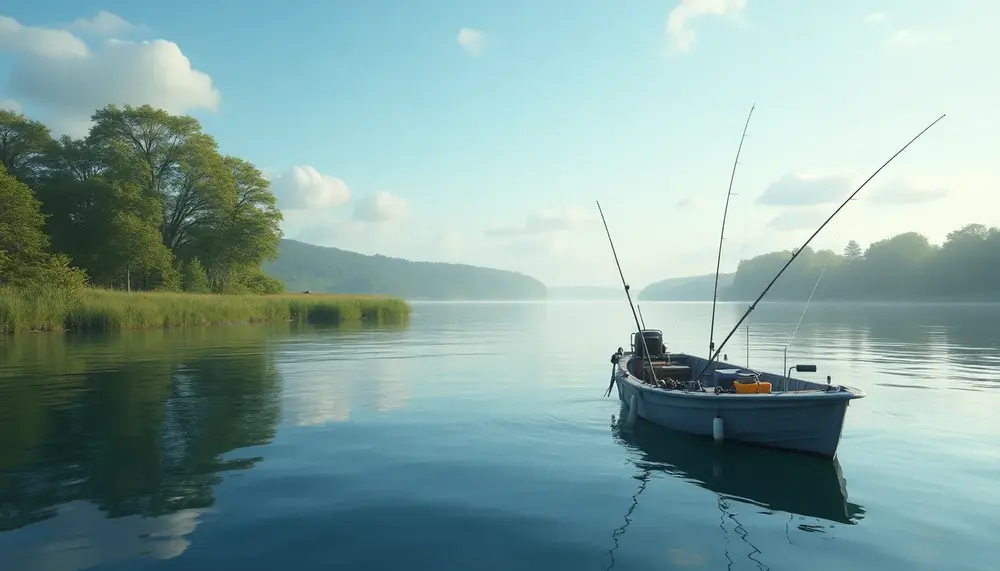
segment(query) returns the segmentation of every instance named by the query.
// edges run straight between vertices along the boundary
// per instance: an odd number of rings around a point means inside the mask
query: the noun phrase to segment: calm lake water
[[[101,337],[26,335],[0,340],[0,569],[11,571],[276,569],[810,569],[996,570],[1000,556],[1000,450],[1000,326],[1000,306],[811,305],[789,351],[789,362],[815,362],[820,373],[867,391],[849,410],[837,463],[677,435],[640,422],[634,429],[619,429],[620,403],[602,396],[611,375],[610,354],[628,341],[632,318],[625,301],[603,303],[416,304],[407,328],[351,329],[281,326],[241,326],[127,333]],[[801,314],[802,304],[761,305],[750,320],[750,366],[779,371],[786,342]],[[709,304],[643,303],[646,324],[663,329],[672,350],[703,354],[707,347]],[[746,333],[742,329],[724,349],[731,362],[746,363]],[[745,305],[720,307],[719,342]]]

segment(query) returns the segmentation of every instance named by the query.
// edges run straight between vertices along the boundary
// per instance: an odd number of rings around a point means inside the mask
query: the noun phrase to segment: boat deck
[[[750,369],[723,362],[716,362],[707,368],[700,381],[700,387],[710,392],[715,392],[718,386],[722,396],[753,397],[789,395],[800,395],[830,392],[830,387],[825,383],[814,382]],[[663,357],[659,356],[645,361],[631,354],[623,354],[624,369],[636,380],[651,389],[675,390],[692,387],[695,375],[704,368],[708,360],[685,354],[673,354]],[[733,384],[734,379],[739,376],[749,379],[754,378],[764,383],[771,383],[768,391],[760,393],[748,392],[736,393]],[[649,374],[650,363],[653,373]]]

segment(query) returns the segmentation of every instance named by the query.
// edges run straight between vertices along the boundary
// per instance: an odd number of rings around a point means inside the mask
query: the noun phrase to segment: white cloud
[[[805,206],[825,204],[845,199],[852,188],[853,177],[840,174],[822,175],[794,173],[786,175],[769,185],[757,199],[757,203],[774,206]]]
[[[108,37],[119,35],[131,31],[139,29],[139,26],[129,22],[117,15],[101,9],[93,18],[78,18],[69,25],[69,28],[85,34]]]
[[[947,32],[937,31],[904,29],[896,32],[889,37],[886,41],[887,47],[898,49],[917,49],[927,47],[939,46],[950,42],[952,38],[951,34]]]
[[[0,110],[5,110],[17,112],[21,112],[21,107],[19,103],[12,99],[0,99]]]
[[[0,536],[0,552],[4,555],[5,568],[56,571],[75,571],[98,566],[109,565],[129,559],[145,557],[164,560],[181,556],[191,544],[191,537],[200,524],[202,515],[210,510],[187,509],[156,517],[128,516],[111,518],[95,504],[84,500],[75,500],[55,507],[51,518],[32,524],[30,533],[14,532]]]
[[[0,16],[0,51],[15,55],[6,90],[23,103],[38,108],[55,132],[83,136],[90,124],[89,118],[95,110],[109,104],[151,105],[176,114],[198,109],[218,110],[221,97],[210,76],[194,68],[177,44],[162,39],[138,42],[115,40],[106,40],[93,49],[69,31],[50,28],[24,26],[10,18]],[[111,19],[99,16],[90,23],[105,31],[114,27]]]
[[[85,43],[68,31],[32,26],[24,26],[12,18],[5,16],[0,16],[0,53],[12,53],[22,56],[38,57],[48,59],[60,59],[67,58],[73,60],[89,57],[90,52]]]
[[[469,54],[475,56],[481,55],[485,47],[486,40],[486,36],[483,31],[469,28],[462,28],[457,35],[457,43]]]
[[[769,185],[756,201],[759,205],[775,206],[804,207],[839,204],[844,200],[863,182],[864,178],[853,172],[824,175],[802,174],[789,174]],[[941,199],[950,193],[947,189],[936,187],[930,188],[925,185],[897,179],[884,183],[872,182],[857,196],[857,200],[873,204],[898,206],[923,204]],[[790,211],[786,214],[779,215],[775,222],[780,224],[783,220],[787,221],[803,213]],[[795,229],[786,225],[786,229]]]
[[[895,181],[890,183],[876,187],[867,197],[872,203],[892,205],[896,206],[922,204],[938,200],[948,195],[949,191],[943,188],[928,188],[904,181]]]
[[[385,191],[379,191],[362,198],[354,205],[353,218],[359,221],[375,223],[389,222],[400,219],[406,214],[408,206],[406,200]]]
[[[673,41],[678,51],[685,52],[690,50],[695,34],[691,27],[692,22],[700,17],[708,15],[715,16],[723,16],[737,14],[746,8],[747,0],[680,0],[674,9],[670,12],[667,22],[666,31]]]
[[[296,166],[271,178],[271,188],[278,200],[279,207],[283,210],[294,210],[313,211],[324,210],[340,206],[348,202],[351,195],[348,186],[340,179],[320,173],[317,169],[311,166]]]
[[[885,20],[887,14],[880,12],[874,12],[867,15],[863,18],[863,23],[871,25],[880,23]]]
[[[484,232],[490,236],[519,236],[543,234],[572,230],[579,228],[592,221],[591,217],[586,216],[580,208],[570,207],[560,211],[552,210],[546,210],[530,215],[523,224],[515,226],[499,225],[489,228]]]

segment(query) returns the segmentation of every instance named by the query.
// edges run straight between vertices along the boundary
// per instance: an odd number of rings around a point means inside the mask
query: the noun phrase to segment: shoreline
[[[169,292],[128,292],[94,289],[73,292],[43,289],[31,290],[0,289],[0,336],[42,332],[98,332],[285,322],[301,322],[317,324],[338,324],[352,322],[376,324],[405,322],[411,315],[411,305],[401,298],[359,294],[312,294],[234,295]]]

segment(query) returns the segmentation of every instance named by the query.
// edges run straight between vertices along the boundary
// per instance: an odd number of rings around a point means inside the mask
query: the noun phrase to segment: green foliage
[[[24,203],[16,216],[26,224],[44,227],[58,256],[46,268],[49,275],[62,259],[83,270],[95,285],[132,290],[176,290],[182,288],[181,269],[197,257],[212,292],[271,293],[284,290],[275,280],[263,278],[259,264],[276,256],[282,217],[266,178],[250,162],[220,154],[213,138],[201,132],[201,126],[195,118],[173,115],[147,105],[139,107],[109,105],[93,113],[94,124],[86,139],[64,137],[54,141],[43,124],[16,113],[0,110],[0,162],[16,179],[34,189],[43,217],[26,218],[22,211],[38,203]],[[0,283],[24,281],[11,273],[16,265],[9,252],[0,256]],[[37,240],[38,232],[19,239]]]
[[[848,260],[853,261],[859,260],[864,256],[864,252],[859,243],[854,240],[850,240],[845,247],[843,256]]]
[[[194,257],[185,264],[183,275],[183,287],[184,291],[194,293],[205,293],[209,292],[210,288],[208,277],[204,267],[198,258]]]
[[[39,122],[31,120],[21,114],[6,110],[0,109],[0,164],[5,168],[7,173],[24,183],[30,183],[37,175],[44,162],[44,153],[51,140],[49,129]]]
[[[196,326],[213,324],[294,321],[317,323],[367,322],[372,323],[399,323],[408,320],[410,307],[401,299],[372,296],[299,295],[201,295],[185,293],[129,293],[95,289],[87,289],[77,292],[54,288],[31,291],[21,288],[0,288],[0,333],[45,330],[103,331],[180,326]]]
[[[40,205],[28,187],[7,173],[4,166],[0,164],[0,286],[5,285],[29,288],[45,286],[63,287],[72,289],[82,287],[86,281],[85,274],[69,266],[68,257],[49,252],[50,241],[44,230],[45,219],[40,210]]]
[[[856,242],[850,241],[842,256],[830,251],[814,251],[808,248],[792,263],[765,298],[772,300],[808,298],[825,264],[829,263],[813,299],[869,300],[1000,300],[996,268],[1000,266],[1000,229],[987,227],[980,224],[970,224],[949,234],[941,246],[930,244],[926,237],[914,232],[905,233],[873,243],[862,254]],[[751,300],[757,297],[791,255],[791,251],[768,253],[739,263],[732,286],[724,294],[730,300]]]
[[[243,278],[243,283],[245,283],[250,293],[255,293],[263,295],[271,295],[283,293],[286,290],[284,284],[279,280],[267,275],[259,268],[254,268],[251,272]]]
[[[0,287],[0,334],[22,331],[53,331],[63,329],[66,317],[69,312],[80,305],[83,291],[49,287],[27,288]]]
[[[266,273],[283,281],[290,290],[297,291],[309,290],[336,293],[359,293],[397,296],[413,300],[504,300],[545,299],[547,291],[545,285],[533,278],[514,272],[466,265],[410,261],[378,255],[370,256],[334,248],[320,247],[286,239],[280,241],[278,257],[272,262],[265,262],[262,267]]]

